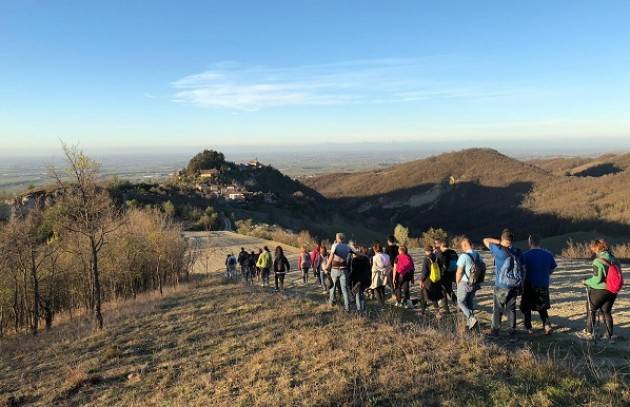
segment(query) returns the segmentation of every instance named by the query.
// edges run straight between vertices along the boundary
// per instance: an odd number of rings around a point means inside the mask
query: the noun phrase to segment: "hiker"
[[[268,247],[264,246],[263,250],[258,259],[257,263],[257,267],[259,267],[261,271],[261,277],[263,286],[269,286],[270,270],[273,264],[272,256]]]
[[[256,253],[254,258],[255,262],[255,268],[256,280],[259,281],[261,280],[261,270],[259,266],[258,268],[258,261],[260,257],[260,256],[263,252],[264,251],[260,248],[259,248],[257,253]]]
[[[442,284],[444,291],[446,301],[450,298],[455,305],[457,301],[457,297],[453,289],[453,284],[455,281],[455,276],[457,269],[458,256],[456,251],[448,247],[447,243],[442,240],[437,240],[437,244],[439,245],[439,253],[437,256],[437,262],[441,272]]]
[[[317,282],[321,287],[322,283],[322,282],[320,274],[318,267],[316,267],[316,263],[321,263],[320,258],[320,249],[322,245],[319,241],[313,248],[310,253],[310,256],[311,268],[313,272],[315,278]]]
[[[333,284],[329,291],[329,304],[334,306],[335,292],[338,286],[341,290],[345,312],[349,312],[348,276],[351,259],[351,255],[354,251],[349,245],[345,243],[345,235],[337,232],[335,242],[331,248],[326,267],[327,270],[330,270],[330,274]]]
[[[380,242],[374,242],[373,247],[374,253],[375,253],[372,259],[372,279],[370,287],[374,292],[377,299],[382,308],[385,303],[385,286],[388,284],[391,277],[392,269],[392,264],[389,255],[384,252]]]
[[[455,279],[457,287],[457,302],[458,306],[466,318],[467,323],[467,327],[470,331],[477,326],[478,322],[474,314],[475,306],[474,302],[476,291],[480,288],[479,284],[482,282],[485,275],[485,265],[479,253],[473,250],[472,243],[467,237],[463,237],[460,244],[462,252],[457,261],[457,270]],[[482,273],[481,277],[477,277],[478,273]]]
[[[429,303],[433,305],[437,313],[437,318],[440,319],[444,314],[448,313],[448,306],[444,299],[444,292],[441,277],[441,271],[437,261],[437,257],[433,247],[429,245],[424,248],[425,256],[422,267],[422,271],[419,277],[421,293],[421,312],[424,313]],[[439,301],[444,305],[440,311]]]
[[[398,254],[395,260],[393,269],[394,281],[394,289],[396,300],[395,306],[413,308],[413,305],[410,299],[410,286],[413,282],[415,268],[413,260],[409,254],[407,247],[403,245],[399,247]]]
[[[247,261],[247,259],[249,255],[246,250],[242,247],[241,246],[241,251],[240,251],[237,259],[240,270],[242,276],[245,277],[246,273]]]
[[[310,255],[304,245],[301,250],[300,254],[298,258],[298,268],[302,273],[303,284],[308,284],[308,273],[311,266],[311,260]]]
[[[522,261],[524,272],[524,281],[522,297],[521,298],[520,309],[523,314],[525,328],[530,335],[533,334],[531,319],[532,317],[532,311],[537,311],[542,321],[545,336],[552,334],[552,328],[549,321],[548,310],[550,306],[549,286],[550,282],[550,276],[557,267],[554,257],[550,252],[541,247],[541,240],[538,235],[532,234],[528,237],[529,250],[523,253],[522,257]]]
[[[388,238],[387,244],[385,249],[385,253],[389,256],[391,264],[394,265],[399,252],[399,247],[396,240],[395,236],[391,235]],[[392,273],[389,279],[390,287],[393,293],[394,290],[394,284],[395,282],[393,268],[392,269]]]
[[[287,258],[284,254],[281,246],[277,246],[275,250],[275,257],[273,263],[274,276],[275,284],[275,291],[284,290],[284,282],[285,276],[290,270],[290,265]]]
[[[603,240],[595,240],[591,245],[591,250],[595,256],[593,263],[593,276],[583,282],[587,289],[587,316],[586,329],[578,334],[581,338],[590,340],[595,339],[594,332],[594,327],[597,311],[600,311],[606,326],[606,333],[603,339],[610,340],[614,340],[613,331],[613,324],[612,309],[618,293],[623,285],[623,277],[620,264],[616,259],[611,251],[607,242]]]
[[[326,263],[328,255],[326,247],[322,244],[319,248],[319,252],[315,258],[315,260],[312,264],[313,268],[318,274],[318,280],[321,287],[324,293],[327,293],[330,287],[327,287],[326,281],[331,279],[326,270]]]
[[[352,258],[349,279],[352,292],[354,294],[356,307],[358,312],[366,311],[365,297],[364,293],[371,283],[371,270],[369,258],[367,253],[367,249],[361,248],[360,250],[355,252]]]
[[[233,253],[231,253],[227,255],[225,263],[226,269],[227,279],[231,279],[236,277],[236,270],[237,260]]]
[[[247,267],[248,273],[247,278],[252,285],[254,282],[254,277],[256,273],[256,259],[257,259],[256,255],[254,251],[251,251],[247,259]]]
[[[516,331],[516,306],[517,298],[522,288],[521,251],[512,246],[513,240],[513,234],[509,229],[505,229],[502,233],[500,239],[490,238],[485,238],[483,241],[484,245],[489,249],[494,259],[495,269],[495,285],[493,299],[493,309],[490,336],[497,336],[501,326],[502,315],[507,313],[510,337],[514,335]]]

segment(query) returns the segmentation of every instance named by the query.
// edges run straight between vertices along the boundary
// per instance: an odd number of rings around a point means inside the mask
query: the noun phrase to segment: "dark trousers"
[[[263,284],[264,285],[269,285],[269,281],[270,275],[271,270],[268,268],[263,268],[261,271],[261,276]]]
[[[406,301],[410,299],[410,289],[411,277],[410,273],[406,274],[407,275],[402,276],[396,272],[395,278],[396,276],[395,293],[396,299],[399,303],[403,301]]]
[[[373,291],[375,294],[378,301],[381,306],[385,304],[385,286],[382,286],[375,288]]]
[[[444,290],[443,284],[441,282],[433,283],[428,279],[424,281],[425,286],[421,290],[421,308],[423,311],[427,308],[429,303],[432,304],[437,312],[440,308],[439,302],[442,301],[442,310],[447,313],[449,312],[449,309],[446,296]]]
[[[608,337],[613,336],[613,320],[611,311],[617,295],[605,289],[588,289],[589,295],[587,299],[587,324],[586,329],[588,333],[593,333],[594,323],[596,319],[596,314],[598,310],[601,312],[605,323]]]
[[[285,273],[275,273],[274,277],[275,283],[275,287],[277,290],[280,289],[284,289],[284,285]]]
[[[493,296],[493,310],[491,326],[492,330],[498,330],[501,326],[501,321],[503,314],[507,314],[509,328],[513,331],[516,327],[516,304],[518,293],[515,289],[509,290],[509,294],[503,303],[499,298],[499,292],[506,289],[495,288],[495,292]]]
[[[303,283],[307,283],[308,281],[308,277],[309,267],[303,267],[302,271],[303,273]]]
[[[441,282],[444,288],[445,300],[451,299],[454,304],[458,303],[457,302],[457,297],[453,289],[453,284],[455,281],[455,274],[447,271],[443,274]]]
[[[532,310],[523,310],[524,320],[524,324],[526,329],[532,329]],[[545,326],[549,324],[549,318],[548,311],[546,310],[538,310],[539,314],[544,327]]]

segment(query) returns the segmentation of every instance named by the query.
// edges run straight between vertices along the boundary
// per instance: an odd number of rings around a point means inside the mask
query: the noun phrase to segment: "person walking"
[[[275,250],[275,255],[273,263],[273,267],[275,284],[275,291],[284,290],[284,282],[285,276],[290,270],[290,265],[288,260],[284,254],[282,246],[277,246]]]
[[[258,265],[258,261],[263,252],[263,251],[260,247],[255,255],[255,267],[256,279],[259,283],[261,281],[261,277],[262,271]]]
[[[413,282],[415,268],[413,260],[409,254],[407,247],[403,245],[399,247],[398,255],[396,258],[393,269],[394,279],[394,288],[396,300],[395,306],[412,308],[413,306],[410,299],[410,286]]]
[[[310,258],[311,265],[311,269],[316,280],[318,285],[322,284],[318,267],[316,267],[316,263],[321,263],[320,258],[320,249],[322,245],[319,241],[313,248],[309,254]]]
[[[318,280],[321,287],[324,293],[328,293],[328,288],[326,284],[326,280],[329,279],[328,273],[326,269],[326,263],[328,255],[326,247],[324,245],[320,245],[318,254],[315,258],[315,260],[312,264],[313,268],[317,272],[318,276]]]
[[[225,263],[226,269],[226,274],[228,279],[231,279],[236,278],[236,272],[237,260],[233,253],[231,253],[227,255]]]
[[[360,250],[354,253],[351,263],[350,278],[350,284],[352,292],[355,297],[355,304],[358,312],[366,311],[365,290],[371,285],[371,273],[370,260],[367,254],[367,249],[361,248]]]
[[[303,284],[306,285],[308,282],[308,273],[311,266],[311,260],[310,255],[304,245],[301,250],[300,254],[298,258],[298,268],[302,273]]]
[[[613,331],[613,325],[612,308],[617,297],[617,294],[623,285],[623,277],[620,265],[610,249],[608,243],[604,240],[598,239],[591,243],[591,250],[595,257],[592,263],[593,269],[593,275],[583,283],[587,288],[587,302],[586,329],[578,334],[580,338],[589,340],[595,339],[594,332],[594,325],[598,311],[601,312],[606,328],[606,332],[603,339],[610,340],[614,340]]]
[[[500,239],[490,238],[485,238],[483,241],[484,245],[489,249],[494,259],[495,267],[495,285],[493,297],[493,309],[490,336],[497,336],[501,326],[501,320],[503,315],[507,313],[510,336],[514,335],[516,330],[516,308],[517,298],[522,288],[521,250],[517,248],[513,247],[513,234],[509,229],[505,229],[502,233]]]
[[[522,261],[524,272],[524,278],[523,293],[521,297],[520,309],[523,314],[525,328],[530,335],[533,334],[532,325],[532,311],[538,311],[542,322],[545,335],[550,335],[552,331],[551,323],[549,321],[548,309],[550,308],[550,299],[549,292],[550,276],[557,267],[554,257],[550,252],[541,247],[541,240],[539,236],[535,234],[531,234],[528,239],[529,250],[523,253],[522,257]]]
[[[249,255],[247,251],[242,247],[237,258],[237,261],[240,268],[241,276],[245,278],[246,278],[246,271],[247,263],[248,263],[247,259]]]
[[[424,313],[429,303],[431,303],[437,313],[437,318],[439,319],[448,312],[448,306],[444,299],[444,291],[441,279],[441,271],[437,261],[437,256],[432,246],[426,246],[424,250],[425,257],[423,263],[421,272],[419,278],[419,282],[421,293],[421,312]],[[442,309],[440,309],[440,301],[442,304]]]
[[[329,292],[329,302],[331,306],[334,305],[335,296],[335,292],[338,286],[341,290],[344,308],[349,313],[348,273],[352,258],[351,257],[354,251],[346,242],[345,234],[341,233],[337,233],[336,238],[328,258],[326,269],[330,270],[330,274],[333,284]]]
[[[396,264],[396,259],[399,253],[399,247],[396,239],[394,235],[390,235],[388,238],[387,244],[385,248],[385,252],[389,257],[392,265]],[[393,267],[392,268],[392,273],[389,279],[390,287],[392,289],[392,293],[394,293],[394,285],[395,281]]]
[[[261,277],[263,286],[269,286],[270,271],[273,264],[272,256],[268,247],[264,245],[263,251],[260,255],[257,262],[257,267],[259,267],[261,271]]]
[[[254,251],[250,251],[247,261],[248,274],[248,278],[251,285],[252,284],[254,283],[254,278],[256,274],[256,263],[257,259],[256,255]]]
[[[382,308],[385,304],[385,286],[388,284],[392,274],[392,264],[389,255],[384,252],[380,242],[374,242],[373,247],[374,255],[372,259],[372,279],[370,287],[373,291]]]
[[[439,252],[437,256],[437,263],[440,268],[443,288],[444,288],[445,300],[446,302],[450,298],[453,303],[456,304],[457,298],[453,288],[453,283],[455,283],[455,276],[457,269],[457,265],[458,257],[457,252],[449,247],[446,242],[442,240],[438,240],[439,248]]]
[[[460,244],[462,252],[457,261],[457,268],[455,280],[457,287],[457,305],[464,315],[466,319],[468,329],[471,330],[477,326],[478,322],[474,314],[475,308],[475,296],[479,286],[474,283],[474,275],[475,271],[482,268],[485,270],[485,265],[479,253],[473,250],[472,243],[467,237],[463,237]]]

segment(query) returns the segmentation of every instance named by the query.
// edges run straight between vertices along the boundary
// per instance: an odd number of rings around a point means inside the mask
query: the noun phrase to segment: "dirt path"
[[[550,314],[556,334],[549,338],[545,337],[540,333],[541,325],[537,315],[533,316],[534,329],[538,330],[532,338],[521,332],[520,339],[534,347],[544,348],[561,343],[572,344],[582,344],[573,333],[583,329],[585,324],[585,294],[581,282],[590,272],[590,265],[586,262],[558,259],[558,268],[552,277],[551,293],[552,307]],[[272,249],[278,245],[283,246],[293,269],[296,268],[298,250],[289,246],[253,237],[240,235],[232,232],[192,233],[188,236],[198,239],[200,251],[208,258],[208,271],[224,270],[224,262],[226,254],[232,252],[237,254],[243,246],[249,251],[267,245]],[[613,358],[617,366],[620,361],[630,366],[630,298],[627,288],[618,298],[613,309],[614,313],[615,333],[620,338],[617,342],[598,351],[601,358]],[[320,301],[325,301],[326,296],[314,282],[313,275],[307,287],[303,285],[299,273],[295,272],[287,276],[286,288],[291,295],[304,296]],[[477,296],[479,317],[485,327],[489,326],[492,309],[492,300],[491,281],[488,281]],[[417,249],[411,253],[416,264],[421,264],[422,257]],[[487,253],[484,257],[491,271],[492,260]],[[517,315],[520,330],[522,328],[522,315],[519,311]],[[417,285],[412,289],[412,296],[418,296]],[[205,265],[198,264],[199,271],[204,271]],[[576,351],[583,351],[580,345]]]

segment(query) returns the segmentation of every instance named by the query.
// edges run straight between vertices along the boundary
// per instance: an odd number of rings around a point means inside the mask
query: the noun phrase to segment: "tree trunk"
[[[103,326],[103,319],[101,311],[101,295],[100,272],[98,266],[98,250],[96,242],[94,237],[90,237],[91,252],[92,260],[92,271],[94,282],[94,289],[93,296],[94,310],[95,322],[97,330],[102,330]]]
[[[157,274],[159,291],[161,296],[163,295],[162,278],[160,268],[160,256],[158,256],[157,263]]]
[[[32,329],[32,333],[35,337],[38,334],[39,322],[40,317],[39,312],[40,297],[39,288],[39,282],[38,277],[36,260],[34,252],[31,252],[31,275],[32,279],[34,296],[33,301],[33,314]]]

